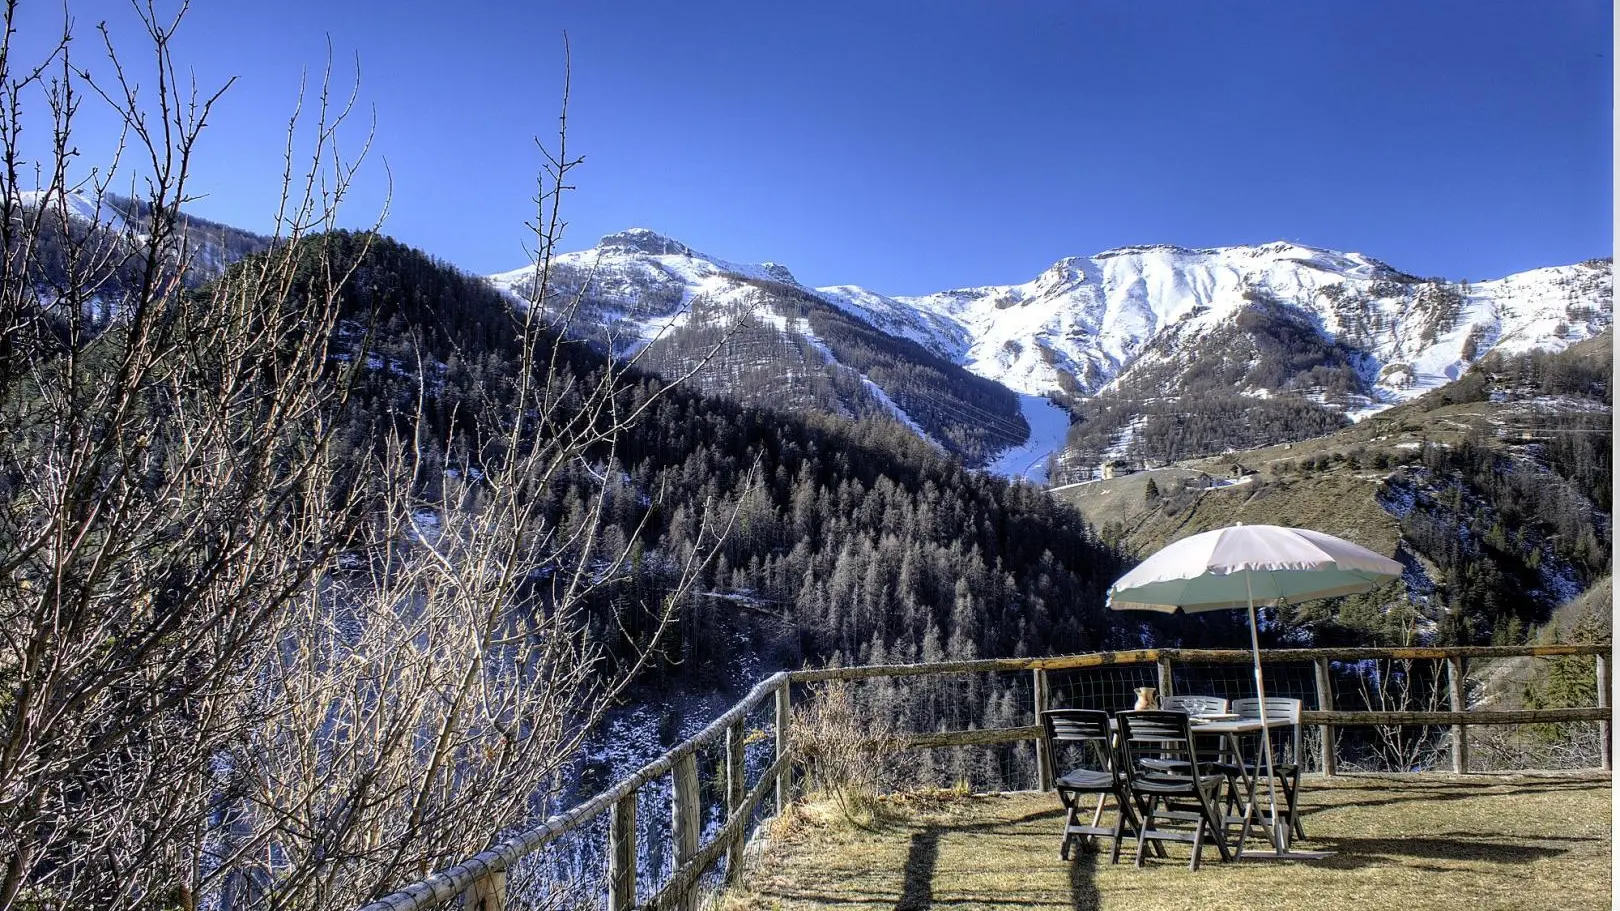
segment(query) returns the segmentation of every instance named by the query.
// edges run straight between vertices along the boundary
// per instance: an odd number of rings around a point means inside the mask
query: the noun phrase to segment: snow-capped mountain
[[[122,284],[134,278],[117,274],[126,264],[138,271],[141,247],[150,240],[151,210],[143,201],[111,193],[92,195],[82,191],[49,190],[20,191],[16,198],[22,209],[41,210],[48,216],[41,239],[49,246],[73,237],[76,243],[116,244],[110,249],[121,251],[117,257],[105,251],[93,258],[108,271],[99,294],[112,299],[121,293]],[[183,259],[187,267],[182,280],[193,287],[218,276],[232,263],[268,248],[272,239],[242,229],[183,213],[177,224],[176,245],[167,255]],[[66,238],[58,232],[57,224],[66,228]],[[127,264],[120,261],[132,257],[133,261]]]
[[[81,192],[68,192],[44,190],[20,191],[17,195],[17,202],[24,208],[39,208],[43,206],[54,214],[66,213],[69,218],[88,225],[94,225],[116,234],[127,234],[130,230],[121,212],[105,197],[93,199]]]
[[[548,309],[573,314],[575,332],[596,338],[623,354],[644,351],[663,369],[695,363],[697,340],[715,341],[727,325],[745,353],[709,376],[705,387],[754,400],[806,407],[804,378],[815,372],[848,389],[833,409],[855,414],[887,412],[949,448],[951,429],[987,423],[993,432],[973,441],[986,462],[1008,473],[1041,475],[1033,466],[1061,444],[1066,425],[1043,398],[1162,400],[1213,387],[1256,400],[1283,397],[1332,414],[1364,415],[1449,382],[1489,351],[1555,350],[1600,332],[1612,322],[1612,281],[1607,260],[1546,268],[1476,283],[1416,278],[1368,256],[1284,243],[1199,250],[1166,245],[1121,247],[1088,257],[1067,257],[1026,283],[942,291],[918,297],[889,297],[854,284],[807,289],[779,264],[741,265],[709,257],[649,230],[634,229],[607,237],[593,250],[560,256],[551,271]],[[858,331],[865,347],[893,345],[891,361],[960,366],[1019,395],[1016,404],[976,390],[970,401],[938,401],[937,390],[910,384],[909,396],[864,358],[821,337]],[[497,286],[531,297],[532,267],[491,277]],[[1130,414],[1113,414],[1108,427],[1130,427]],[[687,352],[684,357],[658,356],[659,347]],[[788,382],[762,382],[762,369]],[[928,421],[918,420],[916,410],[930,406]],[[1041,430],[1030,438],[1019,424]]]
[[[634,228],[605,237],[591,250],[557,255],[553,260],[545,291],[553,312],[571,317],[570,330],[609,343],[616,354],[631,354],[688,322],[694,306],[711,309],[728,305],[747,307],[747,299],[762,281],[798,286],[789,270],[776,264],[738,264],[700,254],[679,242],[646,229]],[[536,270],[531,266],[488,277],[492,284],[526,301],[537,296]]]
[[[1473,360],[1491,350],[1558,349],[1602,331],[1612,320],[1611,272],[1607,261],[1546,268],[1473,284],[1415,278],[1359,253],[1346,254],[1281,242],[1266,245],[1194,250],[1165,245],[1118,248],[1087,258],[1066,258],[1025,284],[956,290],[895,301],[932,317],[945,316],[964,328],[972,340],[965,353],[942,347],[975,372],[1029,395],[1065,390],[1087,395],[1128,379],[1131,372],[1185,356],[1198,340],[1235,323],[1258,303],[1278,305],[1310,323],[1325,342],[1342,344],[1359,356],[1370,399],[1387,404],[1404,400],[1456,378]],[[1174,346],[1153,346],[1154,340],[1168,334],[1178,340]]]
[[[978,377],[938,350],[968,340],[951,320],[931,318],[874,294],[819,292],[799,284],[787,268],[773,263],[739,264],[698,253],[682,243],[645,229],[633,229],[604,237],[594,249],[554,257],[543,292],[532,266],[490,277],[491,283],[525,301],[544,295],[546,311],[569,331],[669,377],[685,377],[700,389],[752,403],[793,410],[825,411],[852,417],[882,417],[898,421],[923,438],[978,465],[1029,440],[1029,427],[1017,396],[998,383]]]

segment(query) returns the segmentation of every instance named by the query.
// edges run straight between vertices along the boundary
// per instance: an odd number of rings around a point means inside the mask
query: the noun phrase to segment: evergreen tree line
[[[1110,623],[1103,610],[1103,592],[1123,568],[1119,555],[1101,543],[1076,513],[1038,488],[973,471],[892,421],[785,413],[674,388],[653,375],[622,376],[618,411],[628,413],[660,395],[640,421],[554,488],[548,512],[565,541],[591,519],[588,481],[607,476],[602,531],[565,558],[608,571],[617,552],[631,556],[598,590],[591,634],[624,659],[650,638],[659,607],[693,557],[718,546],[690,593],[676,605],[676,626],[650,682],[725,686],[744,654],[762,653],[775,666],[954,659],[1070,652],[1108,647]],[[465,406],[512,383],[511,308],[504,297],[483,283],[391,240],[337,232],[313,240],[339,265],[367,251],[352,280],[339,289],[356,343],[367,337],[367,350],[337,357],[338,365],[364,355],[366,364],[346,422],[354,446],[369,446],[388,422],[422,421],[424,439],[453,464],[477,436]],[[1000,723],[1019,703],[1012,690],[989,684],[984,698],[964,700],[942,680],[891,706],[905,728],[922,730]],[[556,356],[585,388],[606,365],[590,345],[552,340]],[[425,408],[415,404],[422,389],[429,390]]]
[[[1413,540],[1428,541],[1447,579],[1446,596],[1468,610],[1462,640],[1522,641],[1533,624],[1545,621],[1544,609],[1554,598],[1527,596],[1544,588],[1548,569],[1571,577],[1583,588],[1612,571],[1612,477],[1613,467],[1611,334],[1606,334],[1561,352],[1533,352],[1514,356],[1492,355],[1481,361],[1460,381],[1431,395],[1435,406],[1488,400],[1526,405],[1507,412],[1517,425],[1501,428],[1498,441],[1473,433],[1455,448],[1425,447],[1422,461],[1442,491],[1431,508],[1411,522]],[[1540,397],[1556,397],[1558,408],[1551,410],[1532,406]]]
[[[1232,324],[1194,342],[1183,340],[1174,327],[1154,341],[1117,387],[1071,405],[1078,418],[1068,436],[1069,462],[1094,466],[1129,433],[1128,459],[1157,464],[1321,436],[1350,424],[1340,411],[1323,403],[1344,402],[1365,392],[1365,383],[1357,366],[1361,355],[1341,343],[1324,340],[1301,313],[1256,291],[1249,291],[1245,307]],[[1243,394],[1264,389],[1265,397]]]

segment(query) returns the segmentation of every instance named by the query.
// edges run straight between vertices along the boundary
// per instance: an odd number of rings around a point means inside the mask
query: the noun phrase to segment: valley
[[[579,724],[549,747],[547,771],[570,783],[543,791],[552,810],[579,800],[679,742],[766,673],[803,666],[922,662],[1164,646],[1227,647],[1247,637],[1228,617],[1112,617],[1102,603],[1107,585],[1135,560],[1184,535],[1236,522],[1299,525],[1349,538],[1406,564],[1404,578],[1370,594],[1266,611],[1265,645],[1497,644],[1595,635],[1591,623],[1560,623],[1558,611],[1609,577],[1612,540],[1612,335],[1607,273],[1590,264],[1500,286],[1537,289],[1524,303],[1457,315],[1430,339],[1336,335],[1300,304],[1242,294],[1218,320],[1197,304],[1160,313],[1152,293],[1197,295],[1201,280],[1137,282],[1114,310],[1072,312],[1119,329],[1082,369],[1048,351],[1037,370],[1016,344],[983,345],[1056,297],[1109,302],[1068,263],[1070,280],[905,300],[801,287],[782,266],[725,264],[648,232],[624,232],[593,252],[560,256],[541,308],[520,293],[534,271],[482,280],[382,235],[335,230],[247,254],[176,303],[194,306],[280,262],[293,300],[326,301],[330,333],[309,366],[313,391],[333,390],[334,493],[351,499],[336,528],[373,528],[332,563],[333,601],[282,634],[322,639],[329,610],[385,596],[394,574],[421,581],[427,623],[534,624],[515,652],[567,643],[559,656],[513,659],[575,666]],[[963,698],[946,683],[877,689],[867,710],[878,723],[918,731],[1017,727],[1027,695],[1020,680],[990,678]],[[996,789],[1030,779],[1034,753],[1013,746],[926,754],[918,780]],[[314,649],[354,658],[295,667],[297,674],[360,680],[394,655],[365,646],[388,628],[369,621]],[[457,751],[457,767],[493,783],[510,774],[494,729]],[[510,577],[517,613],[493,612],[455,592],[482,587],[480,566]],[[1560,684],[1510,665],[1488,698],[1540,699]],[[553,880],[588,876],[603,861],[594,841],[554,856]],[[646,870],[673,862],[668,831],[644,823],[639,847]],[[417,702],[382,710],[427,713],[403,724],[437,723],[433,688],[453,685],[447,664]],[[238,759],[242,774],[281,775],[293,756]],[[115,336],[127,306],[106,306],[90,325]],[[540,420],[519,438],[515,463],[502,430],[529,415]],[[1330,260],[1354,279],[1387,274],[1370,262]],[[1425,365],[1409,383],[1388,367],[1393,352]],[[1432,282],[1385,299],[1392,309],[1436,293]],[[463,792],[522,801],[536,784]],[[514,525],[483,523],[489,502],[522,517]],[[101,285],[107,298],[149,295],[138,283]],[[441,640],[424,632],[409,640],[431,663]],[[1118,254],[1162,260],[1190,252],[1155,248]],[[526,671],[500,685],[521,699]],[[98,244],[94,227],[64,242]],[[669,799],[661,783],[645,799]]]
[[[1057,793],[1007,843],[1006,877],[1050,861],[1057,904],[1184,906],[1206,886],[1302,903],[1369,870],[1440,870],[1470,896],[1597,870],[1607,833],[1549,866],[1568,845],[1535,832],[1454,831],[1432,808],[1478,788],[1584,810],[1608,790],[1614,537],[1613,282],[1608,184],[1607,10],[1289,8],[1285,15],[1206,4],[1159,16],[1125,5],[459,4],[21,3],[0,10],[0,911],[387,911],[774,907],[782,857],[835,830],[855,860],[816,873],[863,886],[873,907],[941,907],[953,846],[1001,838],[951,809],[1096,782],[1110,793],[1137,866],[1074,854]],[[1274,864],[1261,885],[1239,855],[1304,825],[1327,862]],[[1354,838],[1368,796],[1391,837]],[[905,859],[871,879],[884,832]],[[985,879],[961,901],[1021,890]],[[1200,705],[1210,716],[1121,712]],[[1440,769],[1434,787],[1388,783]],[[1368,786],[1322,787],[1339,770]],[[1220,763],[1199,742],[1226,733]]]

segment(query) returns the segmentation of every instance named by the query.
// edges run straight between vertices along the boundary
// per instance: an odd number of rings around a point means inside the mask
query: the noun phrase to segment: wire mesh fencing
[[[757,855],[719,843],[742,793],[759,798],[737,825],[747,841],[778,812],[773,797],[778,734],[772,686],[793,686],[795,745],[814,742],[816,723],[841,727],[829,735],[857,753],[871,742],[888,744],[876,754],[886,768],[870,782],[898,790],[932,786],[984,791],[1022,790],[1040,786],[1038,707],[1128,710],[1141,687],[1162,687],[1177,695],[1207,695],[1232,700],[1258,695],[1253,669],[1243,653],[1184,650],[1141,651],[1044,659],[1000,659],[917,667],[826,669],[779,676],[757,686],[747,709],[737,706],[695,737],[658,760],[657,768],[676,768],[643,781],[611,762],[557,793],[574,795],[635,787],[635,901],[640,906],[693,871],[682,872],[673,826],[680,758],[688,755],[698,784],[680,793],[693,795],[700,845],[713,845],[718,859],[697,882],[694,897],[699,907],[713,907],[725,881]],[[1299,700],[1302,711],[1335,713],[1305,723],[1294,757],[1308,773],[1330,757],[1339,769],[1402,772],[1471,767],[1480,771],[1609,767],[1607,646],[1287,650],[1263,662],[1266,695]],[[516,862],[504,878],[505,908],[551,911],[606,907],[612,870],[611,812],[603,812]],[[731,756],[741,747],[741,782],[731,782]],[[796,755],[794,769],[814,768],[815,755]],[[829,713],[826,701],[835,693],[848,700]]]
[[[1459,680],[1454,694],[1451,679],[1453,659],[1441,656],[1399,657],[1411,651],[1388,650],[1390,657],[1342,661],[1310,658],[1262,661],[1266,696],[1299,700],[1302,711],[1428,715],[1502,708],[1578,708],[1598,701],[1592,656],[1521,656],[1503,670],[1505,659],[1479,660]],[[1461,764],[1478,771],[1596,767],[1603,761],[1606,728],[1602,722],[1581,720],[1537,724],[1355,723],[1304,726],[1298,760],[1306,772],[1324,771],[1327,762],[1344,771],[1407,772],[1456,769]],[[883,678],[877,703],[887,707],[907,731],[922,733],[1034,726],[1037,722],[1032,672],[1027,670]],[[917,783],[985,790],[1008,790],[1036,786],[1037,766],[1033,742],[924,748],[911,758]],[[1047,670],[1048,707],[1119,711],[1133,707],[1139,687],[1162,688],[1163,672],[1158,662],[1141,660]],[[1170,693],[1208,695],[1231,701],[1258,695],[1253,665],[1235,658],[1224,660],[1174,660],[1169,663]],[[1544,683],[1503,686],[1502,675],[1512,672],[1525,679]]]

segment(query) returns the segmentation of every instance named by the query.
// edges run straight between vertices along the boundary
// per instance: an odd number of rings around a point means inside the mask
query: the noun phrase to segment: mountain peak
[[[1164,251],[1174,254],[1189,254],[1195,252],[1187,248],[1172,244],[1160,243],[1162,244],[1128,245],[1112,248],[1097,254],[1093,259],[1099,259],[1134,254],[1141,254],[1156,251]]]
[[[1053,293],[1078,285],[1085,280],[1086,276],[1083,265],[1086,261],[1084,258],[1071,256],[1062,258],[1046,269],[1035,281],[1036,293],[1042,295]]]
[[[776,280],[786,284],[797,284],[797,281],[787,266],[773,262],[767,261],[759,264],[759,268],[767,275]]]
[[[671,255],[690,256],[694,253],[689,247],[673,239],[646,228],[633,227],[623,231],[604,236],[598,243],[598,248],[605,251],[654,255]]]

